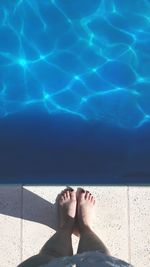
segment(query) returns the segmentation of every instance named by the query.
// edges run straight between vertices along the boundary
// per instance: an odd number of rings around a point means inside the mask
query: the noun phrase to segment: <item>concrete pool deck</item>
[[[55,202],[57,195],[65,186],[42,186],[0,185],[0,243],[1,267],[16,267],[19,263],[33,255],[38,253],[43,244],[54,234],[57,228],[57,208]],[[150,260],[150,187],[142,186],[81,186],[91,191],[96,199],[96,215],[93,227],[96,232],[102,240],[107,246],[113,256],[131,263],[136,267],[148,267]],[[78,238],[73,235],[74,253],[76,253]],[[76,190],[79,186],[71,186]]]

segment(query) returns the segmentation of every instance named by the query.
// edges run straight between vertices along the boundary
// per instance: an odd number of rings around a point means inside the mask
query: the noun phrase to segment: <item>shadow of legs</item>
[[[30,258],[24,262],[19,265],[18,267],[37,267],[43,264],[45,264],[52,260],[53,259],[66,256],[70,256],[73,255],[72,242],[71,238],[72,230],[72,229],[68,227],[67,228],[68,224],[56,232],[45,244],[42,248],[38,255],[36,255]]]

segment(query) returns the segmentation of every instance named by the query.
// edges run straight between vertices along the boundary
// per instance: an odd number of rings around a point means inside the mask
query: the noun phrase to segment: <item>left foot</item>
[[[59,212],[59,225],[61,229],[64,228],[69,229],[73,231],[74,221],[75,223],[76,207],[77,203],[76,198],[76,193],[73,189],[69,188],[66,188],[59,196],[58,202]]]

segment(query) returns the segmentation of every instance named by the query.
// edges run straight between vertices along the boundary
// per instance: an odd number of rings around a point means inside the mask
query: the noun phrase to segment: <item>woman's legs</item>
[[[77,219],[77,226],[76,231],[80,237],[78,249],[78,253],[82,253],[82,252],[98,250],[103,253],[109,255],[108,250],[103,243],[96,234],[92,231],[91,226],[91,221],[95,203],[94,197],[87,191],[82,190],[79,194],[78,199],[78,204],[77,204],[75,191],[69,189],[65,189],[60,195],[58,201],[59,205],[58,206],[59,210],[60,222],[60,228],[45,244],[41,250],[40,253],[30,258],[19,265],[18,267],[37,267],[43,264],[48,263],[52,259],[65,256],[69,256],[73,254],[71,239],[71,234],[74,232],[75,214]],[[77,215],[76,212],[76,203],[77,205]]]
[[[76,195],[75,191],[69,189],[65,189],[60,195],[58,199],[59,216],[60,224],[60,228],[46,243],[41,250],[39,254],[32,257],[27,260],[18,266],[19,267],[36,267],[49,262],[51,260],[58,257],[69,256],[73,254],[71,239],[71,235],[73,231],[75,217],[76,211]]]
[[[108,249],[107,249],[103,243],[99,238],[91,229],[91,221],[93,214],[95,202],[94,197],[87,191],[82,190],[79,194],[77,208],[78,223],[78,227],[80,235],[80,239],[77,253],[81,253],[86,251],[90,251],[99,250],[99,251],[108,255],[109,255]]]

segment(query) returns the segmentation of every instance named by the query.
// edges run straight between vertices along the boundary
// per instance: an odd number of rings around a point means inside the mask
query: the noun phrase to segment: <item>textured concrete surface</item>
[[[22,261],[39,252],[44,243],[54,234],[57,229],[57,208],[55,202],[57,195],[65,186],[0,186],[0,235],[1,239],[0,246],[1,267],[15,267]],[[150,212],[150,187],[104,186],[83,186],[83,188],[90,190],[94,195],[96,199],[96,215],[93,227],[98,235],[106,245],[110,251],[112,256],[117,257],[128,262],[129,262],[138,267],[145,267],[149,266],[150,244]],[[78,238],[73,236],[74,253],[76,253],[78,242]],[[77,189],[76,185],[73,189]]]
[[[22,190],[21,186],[0,186],[0,265],[1,267],[12,266],[16,266],[21,260],[21,223],[22,209],[21,211],[22,205]]]
[[[132,262],[137,266],[150,266],[150,187],[144,187],[142,188],[129,188],[130,210],[130,244],[131,262]]]

